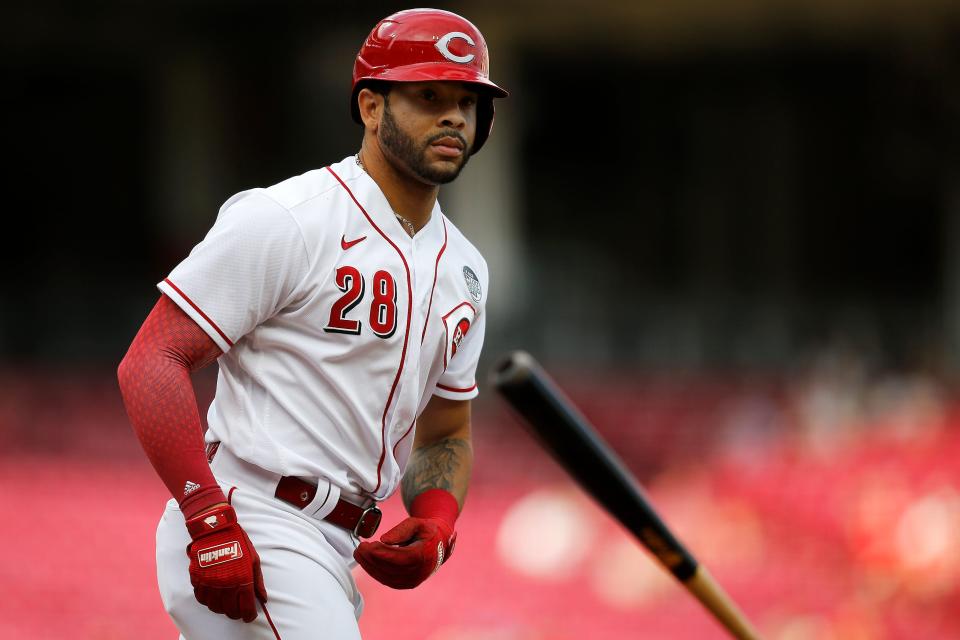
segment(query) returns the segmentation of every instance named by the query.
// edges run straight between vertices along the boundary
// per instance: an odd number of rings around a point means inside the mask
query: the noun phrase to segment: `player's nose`
[[[466,121],[465,115],[459,106],[460,105],[453,105],[443,113],[440,120],[440,126],[444,128],[450,128],[461,129],[465,127]]]

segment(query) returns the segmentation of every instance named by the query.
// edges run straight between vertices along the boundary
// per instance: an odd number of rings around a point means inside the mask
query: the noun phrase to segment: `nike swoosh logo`
[[[365,240],[368,236],[364,236],[357,239],[351,241],[347,241],[344,234],[341,239],[341,248],[345,251],[357,244]]]

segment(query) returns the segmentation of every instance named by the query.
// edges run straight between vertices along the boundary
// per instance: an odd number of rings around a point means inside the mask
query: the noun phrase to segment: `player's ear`
[[[368,88],[362,88],[357,97],[360,115],[366,129],[370,129],[374,132],[377,131],[384,108],[384,96],[380,93],[374,91]]]

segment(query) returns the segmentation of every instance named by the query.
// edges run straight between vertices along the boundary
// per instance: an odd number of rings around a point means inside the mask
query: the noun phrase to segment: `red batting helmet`
[[[479,151],[489,135],[493,125],[494,113],[493,98],[504,98],[509,94],[489,80],[489,62],[487,46],[481,33],[471,22],[456,14],[436,9],[412,9],[398,12],[383,19],[375,26],[360,49],[354,64],[351,109],[353,119],[362,125],[357,98],[359,91],[370,81],[414,82],[427,81],[455,81],[474,85],[481,95],[477,107],[477,128],[472,153]]]

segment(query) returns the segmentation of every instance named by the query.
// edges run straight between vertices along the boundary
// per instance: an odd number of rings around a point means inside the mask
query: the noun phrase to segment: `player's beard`
[[[393,159],[402,163],[409,172],[426,183],[436,185],[449,183],[456,179],[467,163],[470,154],[467,150],[467,144],[462,134],[452,129],[442,131],[428,138],[421,146],[414,139],[402,130],[392,115],[389,104],[386,102],[380,129],[380,142],[389,152]],[[444,137],[452,137],[461,141],[465,150],[458,165],[453,168],[436,168],[427,163],[426,155],[432,143]]]

